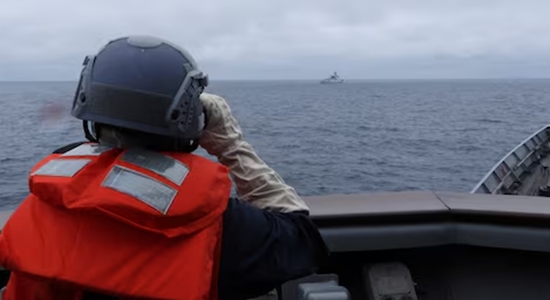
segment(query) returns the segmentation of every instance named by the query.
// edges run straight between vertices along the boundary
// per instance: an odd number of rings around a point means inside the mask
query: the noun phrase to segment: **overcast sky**
[[[0,2],[0,80],[76,80],[84,56],[95,52],[110,39],[126,35],[139,34],[154,35],[168,39],[187,49],[194,55],[200,66],[214,79],[319,79],[337,70],[342,77],[360,79],[391,78],[550,77],[550,0],[334,0],[205,0],[201,1],[173,0],[98,0],[90,1],[48,0],[5,0]]]

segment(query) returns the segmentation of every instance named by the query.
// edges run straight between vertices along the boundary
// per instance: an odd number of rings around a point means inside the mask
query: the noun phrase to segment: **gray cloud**
[[[316,78],[336,69],[346,77],[363,78],[444,77],[550,77],[550,2],[545,0],[512,1],[508,0],[414,0],[373,1],[353,0],[332,1],[320,0],[280,0],[276,1],[238,0],[179,1],[175,0],[153,1],[106,0],[82,1],[55,0],[49,1],[21,0],[2,3],[0,9],[0,80],[75,80],[84,55],[95,52],[110,39],[131,34],[148,34],[166,38],[186,48],[194,55],[201,66],[215,79],[280,78]]]

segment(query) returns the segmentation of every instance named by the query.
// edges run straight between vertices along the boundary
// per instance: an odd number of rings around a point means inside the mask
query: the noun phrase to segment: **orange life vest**
[[[4,227],[0,236],[0,265],[13,272],[3,298],[9,300],[57,299],[81,299],[82,291],[87,290],[118,296],[122,299],[217,299],[217,272],[221,242],[223,215],[229,197],[231,186],[227,168],[197,155],[178,153],[157,153],[140,150],[113,149],[96,144],[83,144],[66,153],[50,155],[34,167],[29,178],[30,194],[17,209]]]

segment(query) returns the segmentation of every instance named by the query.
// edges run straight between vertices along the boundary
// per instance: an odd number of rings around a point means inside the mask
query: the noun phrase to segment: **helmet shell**
[[[80,120],[106,124],[152,134],[175,137],[180,139],[197,140],[204,126],[203,108],[199,97],[208,83],[208,77],[198,69],[196,62],[188,52],[162,39],[146,36],[131,36],[117,39],[110,42],[101,49],[97,55],[86,57],[74,99],[71,114]]]

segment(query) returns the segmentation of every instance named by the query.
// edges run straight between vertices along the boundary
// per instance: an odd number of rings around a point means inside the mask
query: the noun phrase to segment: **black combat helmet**
[[[83,120],[86,136],[89,140],[96,141],[95,133],[91,134],[88,126],[88,122],[126,129],[159,137],[175,139],[196,149],[200,135],[205,123],[202,105],[199,97],[208,83],[208,77],[199,70],[195,61],[187,51],[159,38],[143,36],[131,36],[113,40],[101,49],[97,55],[86,57],[74,100],[71,114],[77,118]]]

